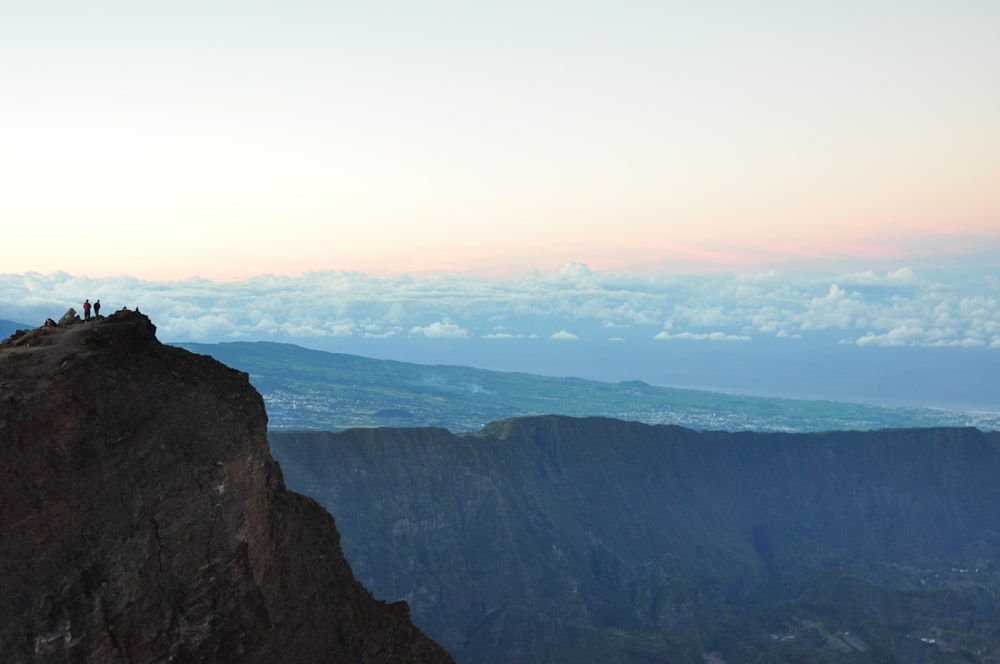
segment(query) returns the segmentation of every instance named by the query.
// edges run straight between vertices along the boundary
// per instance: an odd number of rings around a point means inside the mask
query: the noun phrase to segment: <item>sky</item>
[[[0,271],[180,279],[193,276],[230,281],[262,274],[299,274],[320,270],[354,270],[376,275],[461,273],[504,277],[581,261],[593,269],[644,274],[795,267],[864,268],[983,260],[1000,252],[1000,5],[992,0],[823,2],[671,2],[663,0],[490,2],[51,2],[44,0],[7,6],[0,27],[0,205],[6,234],[0,253]]]
[[[992,0],[824,2],[517,1],[511,2],[56,2],[40,0],[4,8],[0,35],[0,319],[36,323],[99,296],[107,308],[143,305],[166,340],[274,339],[377,356],[741,390],[990,407],[1000,387],[1000,317],[997,292],[1000,258],[1000,4]]]

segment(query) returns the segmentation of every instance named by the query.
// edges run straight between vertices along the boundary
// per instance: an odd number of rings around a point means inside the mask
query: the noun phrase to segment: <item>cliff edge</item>
[[[287,490],[267,445],[264,403],[244,375],[211,359],[157,342],[154,327],[142,313],[123,310],[100,320],[21,332],[3,342],[0,359],[0,658],[6,662],[451,662],[448,654],[411,624],[407,604],[378,602],[357,581],[343,555],[333,518],[313,500]]]

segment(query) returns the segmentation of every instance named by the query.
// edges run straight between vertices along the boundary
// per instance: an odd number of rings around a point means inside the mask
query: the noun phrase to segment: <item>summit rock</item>
[[[269,453],[264,404],[244,374],[207,357],[159,343],[148,317],[125,309],[96,321],[23,331],[2,343],[0,366],[0,657],[4,662],[452,662],[448,654],[412,624],[407,604],[379,602],[357,581],[343,555],[334,519],[315,501],[286,489],[280,469]]]

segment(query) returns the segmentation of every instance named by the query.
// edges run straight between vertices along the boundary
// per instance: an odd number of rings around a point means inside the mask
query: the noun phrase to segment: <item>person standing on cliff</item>
[[[91,305],[89,299],[85,299],[85,302],[83,303],[84,317],[84,321],[89,321],[91,317]]]
[[[93,305],[93,310],[95,319],[99,319],[100,317],[99,313],[101,306],[100,301],[98,298]]]

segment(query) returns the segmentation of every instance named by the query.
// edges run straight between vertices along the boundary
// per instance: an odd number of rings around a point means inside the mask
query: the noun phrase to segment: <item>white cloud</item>
[[[469,334],[468,330],[446,320],[436,322],[426,326],[414,326],[410,331],[411,334],[421,335],[430,338],[467,338]]]
[[[895,270],[884,272],[866,271],[846,274],[839,277],[838,282],[844,284],[859,285],[877,285],[901,287],[917,284],[921,281],[916,272],[908,267],[902,267]]]
[[[562,281],[577,282],[590,278],[593,274],[586,263],[576,262],[570,262],[562,265],[552,280]]]
[[[967,338],[963,339],[942,340],[932,343],[926,345],[933,347],[950,347],[973,348],[979,348],[987,346],[986,342],[981,339],[971,338]]]
[[[309,337],[370,339],[417,338],[532,339],[539,328],[560,330],[552,338],[605,339],[616,330],[631,330],[620,346],[641,338],[712,340],[803,339],[832,344],[843,338],[860,345],[959,346],[980,343],[994,349],[1000,334],[1000,299],[993,274],[936,273],[933,283],[906,267],[891,271],[803,277],[773,273],[761,275],[659,275],[644,277],[593,272],[583,263],[570,263],[555,273],[505,281],[452,274],[418,279],[406,276],[374,277],[354,272],[315,272],[295,277],[263,276],[238,282],[221,283],[197,278],[174,282],[150,282],[128,277],[93,279],[62,273],[0,274],[0,318],[30,325],[59,316],[72,306],[78,309],[84,298],[101,298],[106,312],[138,306],[154,320],[163,341],[212,341],[236,338],[298,341]]]
[[[375,339],[386,339],[394,336],[397,334],[397,330],[388,330],[381,332],[365,332],[362,336],[366,338]]]
[[[804,313],[801,318],[801,327],[805,330],[819,330],[831,328],[842,329],[864,325],[869,310],[860,294],[856,292],[849,293],[840,288],[838,284],[833,283],[825,296],[811,298]]]
[[[728,314],[721,306],[707,307],[702,307],[678,306],[675,311],[675,315],[677,319],[684,320],[693,326],[702,327],[715,327],[730,323]],[[728,313],[734,313],[731,308]]]
[[[565,330],[561,330],[557,332],[552,334],[550,338],[560,340],[578,340],[581,338],[577,335],[572,333]]]
[[[729,334],[717,331],[706,333],[699,333],[685,332],[673,334],[661,330],[661,332],[652,337],[657,340],[683,340],[706,341],[749,341],[752,337],[745,335],[737,335]]]
[[[856,343],[861,346],[873,345],[888,346],[902,346],[909,345],[915,340],[924,336],[924,331],[907,325],[901,325],[885,333],[881,334],[868,333],[858,339]]]
[[[289,324],[281,326],[281,330],[290,337],[308,338],[320,336],[326,336],[327,330],[320,326],[305,324]],[[266,334],[274,334],[273,330],[270,329],[260,330]]]

